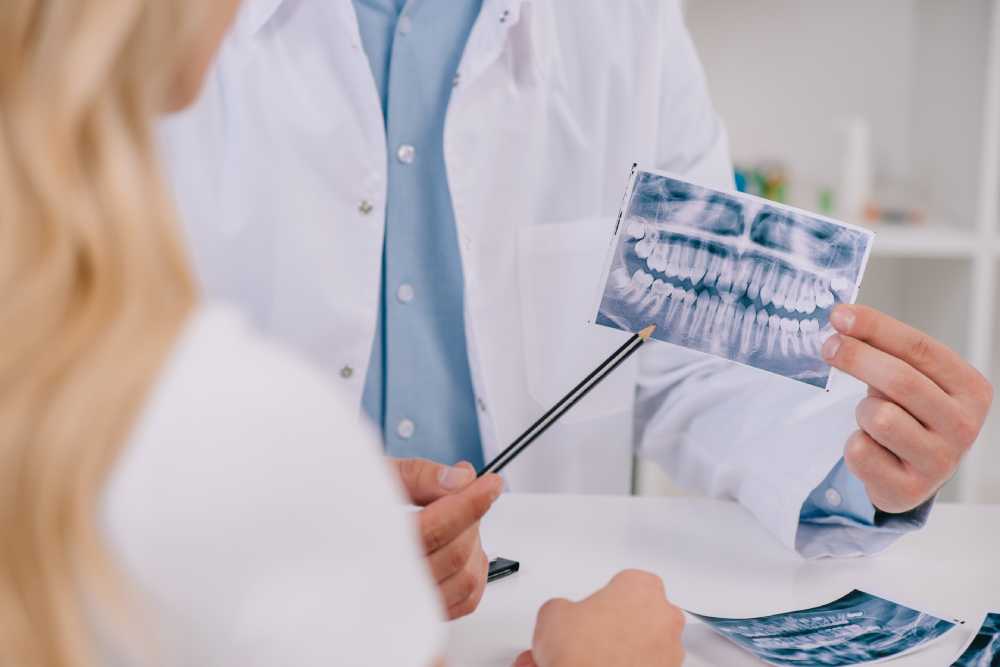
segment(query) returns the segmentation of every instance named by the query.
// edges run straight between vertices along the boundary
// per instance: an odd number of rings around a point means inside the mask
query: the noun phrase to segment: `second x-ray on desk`
[[[594,320],[597,324],[634,332],[655,323],[653,338],[704,352],[820,387],[829,389],[831,369],[820,357],[821,344],[834,332],[828,318],[834,305],[855,302],[874,238],[872,231],[742,193],[729,193],[703,187],[660,172],[633,168],[606,261]]]

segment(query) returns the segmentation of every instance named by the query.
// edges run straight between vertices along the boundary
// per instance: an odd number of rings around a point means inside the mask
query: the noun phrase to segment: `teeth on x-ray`
[[[835,304],[853,301],[872,238],[870,232],[767,203],[754,197],[721,193],[653,173],[637,173],[615,241],[616,247],[597,319],[599,323],[635,332],[651,323],[658,325],[654,338],[704,351],[823,387],[828,383],[829,367],[820,359],[820,347],[832,332],[828,316]]]

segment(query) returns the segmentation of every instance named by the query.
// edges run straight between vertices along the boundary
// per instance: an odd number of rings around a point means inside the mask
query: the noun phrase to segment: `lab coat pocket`
[[[545,410],[561,398],[628,338],[628,334],[593,324],[603,264],[613,231],[613,219],[603,219],[528,226],[518,229],[518,269],[528,394]],[[563,417],[565,424],[621,412],[630,408],[634,398],[636,369],[634,358],[620,366]]]

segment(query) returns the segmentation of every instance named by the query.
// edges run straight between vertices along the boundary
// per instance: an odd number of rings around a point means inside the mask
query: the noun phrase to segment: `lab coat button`
[[[480,411],[485,413],[486,411],[486,406],[482,398],[478,397],[477,396],[476,401],[477,405]]]
[[[403,144],[398,148],[397,155],[399,162],[406,164],[412,164],[416,156],[416,151],[414,146],[407,144]]]
[[[828,504],[833,507],[839,507],[842,503],[843,500],[841,494],[836,490],[832,488],[828,488],[825,493],[825,498]]]
[[[374,209],[374,205],[368,200],[363,200],[359,205],[359,210],[361,214],[366,215],[371,214]]]
[[[397,433],[400,438],[404,439],[408,439],[412,437],[415,431],[415,423],[409,419],[402,419],[397,426]]]
[[[402,35],[407,35],[411,32],[413,27],[411,18],[408,16],[404,16],[400,18],[398,26],[399,33]]]
[[[353,375],[354,371],[353,368],[348,365],[346,365],[340,370],[340,374],[343,379],[350,379]]]
[[[409,303],[414,299],[415,291],[412,285],[404,283],[405,284],[400,285],[397,291],[397,298],[399,302],[405,304]]]

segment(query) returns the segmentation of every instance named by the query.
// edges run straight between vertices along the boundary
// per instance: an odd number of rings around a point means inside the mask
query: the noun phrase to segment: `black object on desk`
[[[519,570],[519,562],[517,561],[501,558],[497,558],[489,562],[487,582],[491,582],[511,575],[515,573]]]

